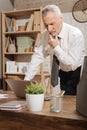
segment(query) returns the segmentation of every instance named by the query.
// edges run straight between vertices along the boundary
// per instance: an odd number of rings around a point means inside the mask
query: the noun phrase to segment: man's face
[[[47,13],[43,18],[43,20],[44,24],[50,35],[54,36],[58,34],[59,33],[61,29],[62,17],[58,17],[53,11],[48,11]]]

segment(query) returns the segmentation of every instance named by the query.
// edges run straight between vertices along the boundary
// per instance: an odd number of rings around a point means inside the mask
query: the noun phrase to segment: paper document
[[[26,107],[26,101],[22,101],[12,100],[14,101],[5,102],[7,103],[2,103],[0,106],[0,110],[19,110],[25,107]]]
[[[0,94],[0,99],[7,98],[8,98],[8,94]]]

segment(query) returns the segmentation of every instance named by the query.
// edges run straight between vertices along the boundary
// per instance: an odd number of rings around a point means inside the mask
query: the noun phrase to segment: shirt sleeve
[[[63,46],[63,48],[60,46],[59,45],[54,48],[54,52],[58,59],[59,59],[60,63],[60,67],[65,71],[69,71],[74,70],[79,66],[82,64],[83,63],[81,63],[83,59],[82,59],[84,55],[85,51],[84,43],[84,39],[82,33],[80,31],[76,31],[78,32],[72,34],[66,42],[67,45],[65,49]]]
[[[39,67],[39,65],[43,62],[44,58],[42,51],[43,51],[41,43],[35,50],[35,51],[32,56],[31,61],[27,69],[27,72],[25,74],[24,80],[29,80],[29,82],[32,78],[33,80],[33,78],[38,71]]]

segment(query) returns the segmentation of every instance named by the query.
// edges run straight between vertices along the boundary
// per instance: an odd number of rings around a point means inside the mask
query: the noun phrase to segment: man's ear
[[[60,23],[64,22],[63,21],[63,16],[60,16]]]

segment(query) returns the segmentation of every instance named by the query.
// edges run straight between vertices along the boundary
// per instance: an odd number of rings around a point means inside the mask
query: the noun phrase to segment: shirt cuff
[[[63,52],[62,51],[59,45],[57,45],[54,49],[54,54],[57,56],[61,56],[59,55]]]

